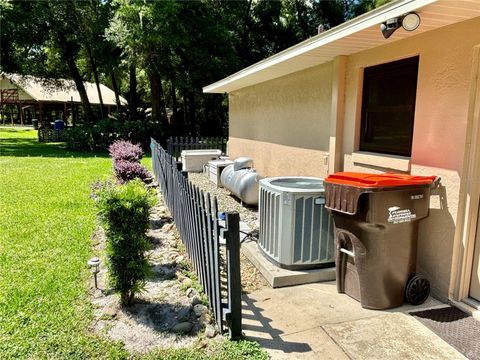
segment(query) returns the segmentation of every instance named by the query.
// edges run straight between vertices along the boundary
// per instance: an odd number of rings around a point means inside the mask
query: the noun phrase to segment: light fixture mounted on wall
[[[406,31],[414,31],[419,27],[420,23],[420,17],[416,12],[411,12],[407,14],[396,18],[389,19],[385,22],[380,25],[381,31],[383,35],[387,40],[401,25]]]

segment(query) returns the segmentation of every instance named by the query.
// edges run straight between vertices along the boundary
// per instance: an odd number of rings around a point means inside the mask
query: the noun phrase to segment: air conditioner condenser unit
[[[332,217],[324,207],[325,201],[324,194],[323,179],[310,177],[279,177],[275,178],[267,178],[260,180],[259,210],[260,224],[258,245],[268,260],[283,268],[290,269],[304,269],[334,266],[335,256],[334,229]]]

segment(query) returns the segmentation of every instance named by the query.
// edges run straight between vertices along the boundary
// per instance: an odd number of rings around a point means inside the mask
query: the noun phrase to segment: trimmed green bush
[[[107,150],[110,144],[121,139],[130,141],[136,144],[139,143],[143,149],[148,150],[150,143],[150,137],[152,137],[160,139],[164,137],[159,124],[151,121],[124,121],[109,119],[103,119],[94,124],[78,124],[74,127],[70,127],[66,129],[66,141],[68,149],[89,151],[98,150]]]
[[[97,206],[106,236],[107,246],[106,250],[108,263],[110,281],[115,291],[120,294],[121,304],[127,306],[133,303],[135,295],[142,291],[150,271],[149,263],[145,253],[151,245],[146,233],[149,227],[149,218],[151,209],[155,203],[156,198],[143,184],[140,180],[134,180],[122,185],[116,186],[108,183],[98,191],[98,197]]]
[[[89,127],[82,125],[77,126],[65,129],[65,137],[67,145],[67,148],[74,150],[92,151],[95,150],[95,141],[93,137],[93,132]]]

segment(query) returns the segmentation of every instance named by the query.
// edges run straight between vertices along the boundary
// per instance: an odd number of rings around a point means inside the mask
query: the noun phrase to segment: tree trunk
[[[94,77],[95,83],[96,85],[99,98],[100,105],[100,109],[101,117],[104,118],[104,114],[103,109],[104,107],[99,80],[98,73],[96,65],[95,60],[93,57],[91,49],[89,44],[87,42],[86,46],[87,52]]]
[[[188,121],[187,122],[188,116],[187,99],[186,89],[183,92],[183,123],[185,127],[185,131],[187,129]],[[191,135],[187,131],[186,133],[187,135]]]
[[[172,107],[172,117],[171,122],[175,123],[177,120],[177,106],[176,89],[173,80],[171,82],[171,89]]]
[[[59,39],[61,47],[64,57],[69,69],[70,74],[74,80],[77,90],[79,93],[81,100],[85,113],[87,122],[94,122],[95,118],[83,81],[75,61],[73,46],[66,38],[64,34],[59,34]]]
[[[113,69],[110,74],[111,78],[112,86],[115,94],[115,98],[117,107],[117,110],[119,110],[121,106],[119,91],[118,86],[116,79],[115,72]]]
[[[78,110],[76,105],[72,102],[72,126],[75,127],[77,122],[78,114]]]
[[[164,130],[166,127],[166,118],[167,120],[164,98],[163,88],[161,82],[161,76],[157,73],[151,73],[149,76],[151,91],[152,116],[152,121],[158,121],[161,125]]]
[[[125,292],[121,292],[120,297],[120,301],[122,306],[129,306],[131,303],[133,299],[133,298],[130,291],[123,291]]]
[[[189,116],[188,114],[190,126],[192,130],[194,135],[193,136],[197,135],[196,120],[195,112],[196,112],[195,96],[194,92],[189,92],[188,95],[188,108]]]
[[[131,64],[129,68],[129,95],[128,104],[129,114],[132,119],[137,119],[138,117],[138,102],[137,89],[136,68],[135,64]]]

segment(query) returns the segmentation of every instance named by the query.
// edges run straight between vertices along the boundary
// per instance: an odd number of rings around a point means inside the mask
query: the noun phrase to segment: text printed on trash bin
[[[408,222],[410,222],[416,218],[416,214],[412,213],[413,212],[409,209],[402,209],[396,206],[388,208],[389,214],[387,221],[396,224]]]

